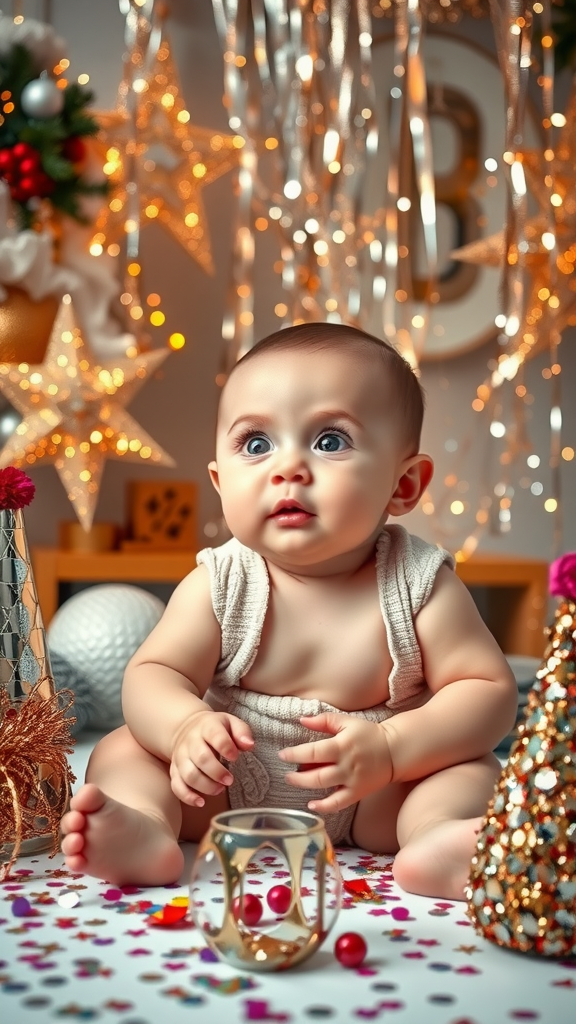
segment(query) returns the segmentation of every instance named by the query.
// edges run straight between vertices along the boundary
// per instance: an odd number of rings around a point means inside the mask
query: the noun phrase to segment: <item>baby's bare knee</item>
[[[127,726],[123,725],[102,737],[95,746],[89,758],[87,772],[87,779],[89,779],[89,773],[103,763],[110,764],[123,761],[128,758],[132,761],[136,758],[143,757],[148,758],[153,757],[138,742],[134,737]]]

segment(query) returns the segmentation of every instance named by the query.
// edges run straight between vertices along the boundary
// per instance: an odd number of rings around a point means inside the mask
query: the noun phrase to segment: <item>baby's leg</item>
[[[161,885],[178,880],[183,866],[183,855],[178,843],[182,828],[183,811],[181,803],[171,790],[168,764],[155,757],[139,745],[124,725],[102,739],[97,745],[90,759],[86,775],[87,782],[71,799],[70,810],[62,819],[63,849],[69,869],[103,878],[116,884]],[[218,806],[215,810],[213,798],[201,810],[185,808],[187,839],[199,838],[205,830],[209,816],[226,808]]]
[[[393,870],[395,879],[406,890],[433,897],[462,900],[481,823],[501,772],[501,766],[494,754],[487,754],[483,758],[451,767],[430,776],[415,785],[407,797],[398,815],[397,830],[400,851],[396,857]]]
[[[393,871],[395,879],[405,890],[437,898],[464,899],[463,889],[468,878],[478,830],[502,768],[495,756],[489,754],[480,759],[448,768],[417,782],[394,784],[360,802],[355,816],[352,834],[355,844],[374,852],[396,854]]]

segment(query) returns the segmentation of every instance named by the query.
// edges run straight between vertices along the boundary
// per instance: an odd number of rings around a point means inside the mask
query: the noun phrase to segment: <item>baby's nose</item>
[[[303,482],[308,482],[311,478],[312,474],[307,460],[300,451],[291,451],[280,456],[274,467],[272,479],[273,482],[280,482],[284,480]]]

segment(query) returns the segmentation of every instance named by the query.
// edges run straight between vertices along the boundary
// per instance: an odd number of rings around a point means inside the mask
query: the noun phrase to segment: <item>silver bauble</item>
[[[30,81],[23,89],[21,95],[21,105],[25,114],[32,118],[39,119],[47,119],[59,115],[63,109],[64,103],[63,91],[59,89],[53,79],[47,77]]]

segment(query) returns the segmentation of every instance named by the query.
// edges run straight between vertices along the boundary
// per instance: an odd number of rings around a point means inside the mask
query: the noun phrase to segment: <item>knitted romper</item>
[[[221,629],[221,656],[212,683],[203,699],[215,710],[228,712],[249,723],[255,742],[252,752],[241,752],[231,768],[234,780],[228,790],[231,808],[265,806],[306,810],[308,801],[326,796],[331,790],[295,789],[283,777],[295,767],[281,762],[277,755],[281,748],[321,739],[326,735],[307,729],[298,722],[301,716],[330,712],[345,713],[321,700],[261,694],[241,687],[241,681],[253,664],[257,654],[269,598],[270,585],[265,560],[233,538],[220,547],[203,549],[197,556],[197,564],[204,564],[209,569],[213,607]],[[393,665],[389,681],[389,700],[374,707],[346,713],[378,723],[394,714],[423,704],[429,696],[423,676],[422,662],[413,624],[414,617],[429,597],[439,568],[442,564],[455,565],[448,552],[411,535],[399,524],[384,527],[377,543],[376,570],[380,604]],[[350,842],[352,822],[357,804],[324,816],[326,828],[333,843]]]

